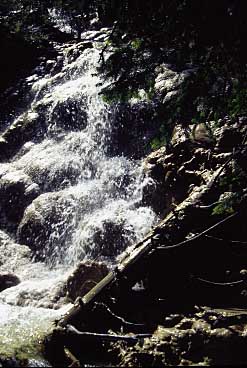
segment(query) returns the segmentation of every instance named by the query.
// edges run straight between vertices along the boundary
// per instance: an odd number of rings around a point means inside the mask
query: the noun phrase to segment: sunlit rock
[[[23,144],[30,140],[31,140],[35,137],[36,141],[42,136],[43,136],[46,129],[44,123],[43,117],[34,112],[30,111],[30,112],[25,113],[19,117],[5,130],[1,136],[0,142],[2,149],[1,148],[0,161],[1,161],[7,158],[11,157],[16,154]]]
[[[190,67],[184,70],[180,71],[176,71],[172,65],[168,64],[162,64],[156,68],[157,76],[155,80],[155,89],[163,98],[163,103],[167,103],[179,96],[182,91],[182,88],[185,81],[194,74],[196,73],[197,69]]]
[[[174,128],[171,139],[171,142],[170,142],[172,146],[182,147],[182,145],[189,145],[191,140],[190,137],[190,133],[191,133],[189,128],[184,126],[180,124],[177,124]]]
[[[194,141],[200,144],[202,144],[206,146],[210,146],[214,143],[214,139],[213,134],[210,128],[207,124],[203,123],[200,123],[195,126],[192,133]]]

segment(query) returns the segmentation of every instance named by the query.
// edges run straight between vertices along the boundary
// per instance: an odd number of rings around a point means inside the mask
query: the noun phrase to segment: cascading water
[[[72,62],[68,56],[79,50],[79,44],[60,48],[60,55],[56,63],[46,62],[53,65],[50,72],[42,76],[36,74],[26,79],[31,88],[31,102],[26,111],[16,118],[15,124],[24,120],[34,122],[40,128],[36,137],[25,143],[11,162],[0,164],[0,183],[24,182],[26,190],[22,198],[25,211],[17,219],[12,227],[8,228],[8,213],[2,225],[0,235],[0,247],[1,253],[0,272],[12,272],[22,281],[17,285],[0,292],[0,355],[6,353],[11,345],[18,350],[19,345],[25,345],[24,339],[32,333],[34,338],[47,331],[49,323],[63,313],[68,306],[63,290],[64,284],[68,276],[79,262],[86,259],[102,260],[111,264],[116,263],[116,258],[125,248],[141,238],[148,232],[157,219],[152,209],[141,204],[143,187],[146,180],[143,174],[141,162],[121,155],[113,156],[108,153],[111,142],[112,123],[114,120],[115,108],[104,103],[100,95],[99,78],[96,69],[101,52],[95,48],[87,48]],[[89,31],[83,38],[91,38]],[[56,71],[59,62],[60,70]]]

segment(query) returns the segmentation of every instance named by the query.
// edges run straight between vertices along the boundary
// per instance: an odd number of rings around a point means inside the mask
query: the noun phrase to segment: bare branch
[[[133,326],[144,326],[144,324],[135,323],[127,321],[122,317],[119,316],[112,312],[110,308],[105,304],[102,302],[95,302],[95,305],[99,305],[104,307],[114,318],[120,320],[123,324]]]
[[[230,215],[224,219],[215,224],[202,232],[188,239],[174,245],[168,246],[163,246],[155,248],[158,250],[164,250],[164,251],[178,248],[187,244],[189,244],[194,241],[197,240],[212,230],[216,228],[234,217],[238,214],[237,212],[235,213]]]
[[[71,325],[67,325],[65,331],[67,333],[71,335],[76,335],[86,339],[90,339],[102,341],[106,341],[113,342],[121,340],[123,341],[130,342],[135,342],[141,339],[152,336],[152,334],[138,334],[130,336],[122,335],[118,335],[104,334],[89,332],[80,331],[73,326]]]
[[[199,277],[194,276],[192,277],[203,283],[211,285],[219,286],[223,286],[230,287],[242,284],[245,282],[243,280],[239,280],[231,282],[215,282],[204,279]]]
[[[247,241],[245,242],[246,241],[233,240],[220,238],[209,235],[205,234],[207,235],[204,235],[205,237],[215,240],[224,242],[234,244],[247,245]]]

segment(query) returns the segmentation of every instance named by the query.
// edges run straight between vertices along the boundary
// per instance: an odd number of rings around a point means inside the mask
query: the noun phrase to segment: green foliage
[[[219,187],[221,188],[222,192],[226,194],[220,202],[214,208],[211,215],[226,215],[234,213],[234,209],[238,206],[241,201],[242,197],[242,191],[245,187],[247,178],[246,174],[239,166],[235,164],[234,170],[229,173],[220,179]]]
[[[160,131],[158,136],[153,138],[150,144],[151,148],[153,151],[158,149],[165,145],[169,144],[171,137],[171,132],[170,128],[168,124],[163,123],[160,128],[159,131]]]
[[[131,47],[136,50],[137,50],[141,47],[142,43],[142,40],[138,38],[137,38],[131,41]]]
[[[10,1],[1,3],[0,10],[0,19],[1,21],[0,28],[4,30],[6,36],[17,37],[24,42],[31,44],[35,44],[36,47],[42,47],[44,42],[48,39],[47,34],[45,34],[45,28],[51,25],[47,8],[44,3],[39,0],[34,1],[28,0],[22,0],[18,1],[12,0]],[[47,46],[47,42],[45,45]]]
[[[213,208],[212,215],[216,215],[218,216],[225,215],[229,215],[233,213],[234,213],[233,205],[234,203],[233,199],[228,199],[230,200],[225,200],[221,202]]]
[[[247,114],[247,88],[240,89],[238,88],[234,88],[233,92],[229,99],[228,106],[229,116],[230,114],[233,118],[234,117],[241,114],[243,115]]]
[[[224,191],[233,191],[237,193],[241,193],[242,188],[246,186],[247,177],[246,173],[237,165],[235,165],[235,168],[225,176],[224,177],[220,179],[219,187]]]
[[[151,149],[154,151],[158,149],[167,144],[167,141],[165,136],[159,138],[157,137],[153,138],[153,140],[151,142]]]

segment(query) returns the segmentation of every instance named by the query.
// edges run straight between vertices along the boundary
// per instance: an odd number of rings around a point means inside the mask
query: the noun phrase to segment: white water
[[[111,128],[114,117],[114,108],[110,108],[101,100],[99,84],[100,78],[95,74],[100,52],[96,49],[86,49],[73,63],[65,56],[74,51],[65,48],[60,50],[62,55],[59,62],[63,62],[63,67],[59,72],[39,77],[38,73],[28,79],[32,92],[32,101],[24,115],[31,119],[39,119],[44,116],[48,132],[40,142],[27,142],[12,162],[0,165],[0,170],[10,176],[21,174],[27,174],[43,193],[28,206],[17,233],[21,234],[21,227],[27,218],[38,218],[42,227],[36,234],[34,230],[27,242],[33,246],[39,256],[34,259],[31,251],[26,245],[21,246],[3,232],[0,235],[0,250],[3,258],[0,264],[0,274],[4,272],[13,272],[21,279],[21,283],[0,293],[0,352],[10,347],[13,335],[19,342],[12,345],[22,345],[21,339],[26,339],[34,330],[43,332],[51,326],[51,321],[64,312],[65,296],[63,290],[63,286],[68,276],[81,260],[90,259],[104,260],[111,264],[116,262],[116,258],[124,249],[143,237],[150,229],[157,219],[152,209],[141,204],[142,189],[146,182],[142,170],[142,163],[120,155],[113,157],[107,154],[111,139]],[[53,206],[55,213],[51,214]]]

